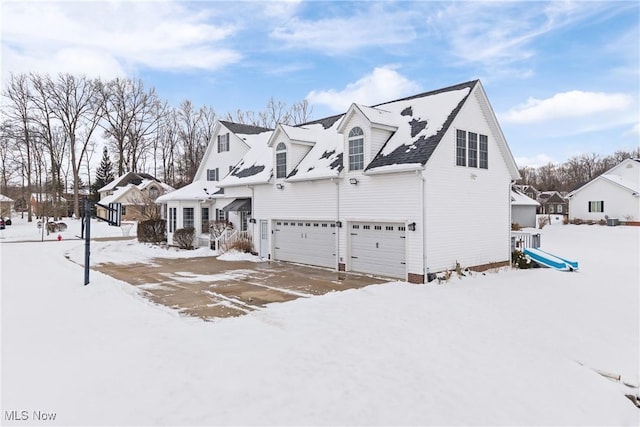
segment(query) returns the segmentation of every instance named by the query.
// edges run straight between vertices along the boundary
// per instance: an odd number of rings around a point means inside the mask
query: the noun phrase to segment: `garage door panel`
[[[336,263],[335,248],[336,235],[335,234],[335,224],[331,222],[313,221],[292,221],[276,220],[274,230],[274,259],[335,268]]]
[[[356,271],[400,278],[406,278],[405,245],[406,232],[404,225],[400,223],[362,223],[352,223],[350,227],[351,270]]]

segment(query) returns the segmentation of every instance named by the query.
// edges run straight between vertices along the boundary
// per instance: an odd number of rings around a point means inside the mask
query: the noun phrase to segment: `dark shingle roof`
[[[220,123],[222,124],[235,134],[258,134],[269,131],[272,131],[273,129],[258,126],[236,123],[228,121],[222,121],[221,119]]]
[[[425,164],[435,150],[444,135],[447,131],[471,92],[471,90],[479,80],[474,80],[452,86],[377,105],[372,108],[375,108],[403,101],[419,100],[423,98],[447,92],[460,90],[466,88],[470,89],[469,93],[462,98],[448,116],[441,128],[434,134],[428,137],[423,135],[414,140],[408,140],[387,155],[383,155],[384,145],[371,163],[367,166],[366,170],[370,170],[374,168],[399,164]],[[411,127],[411,138],[415,137],[428,123],[424,120],[419,120],[421,117],[415,118],[412,116],[417,109],[410,106],[402,110],[401,115],[408,118],[407,125]]]

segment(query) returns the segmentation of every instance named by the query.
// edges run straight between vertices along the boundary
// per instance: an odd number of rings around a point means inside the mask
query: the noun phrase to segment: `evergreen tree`
[[[103,151],[103,155],[99,166],[96,171],[96,174],[94,182],[92,186],[92,196],[95,201],[99,200],[98,190],[106,185],[111,182],[115,178],[113,170],[113,166],[108,155],[107,147]]]

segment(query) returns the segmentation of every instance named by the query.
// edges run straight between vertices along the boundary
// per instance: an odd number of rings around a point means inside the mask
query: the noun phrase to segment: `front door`
[[[260,255],[263,259],[268,257],[268,220],[260,220]]]

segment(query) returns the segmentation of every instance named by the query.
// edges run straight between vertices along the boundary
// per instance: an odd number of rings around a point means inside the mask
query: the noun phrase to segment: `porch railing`
[[[521,250],[525,248],[539,248],[541,243],[541,237],[540,233],[536,233],[521,231],[511,231],[511,250]]]
[[[247,231],[242,231],[230,229],[225,229],[220,235],[216,237],[212,236],[211,241],[211,249],[216,250],[222,252],[226,251],[228,247],[238,240],[248,238],[246,239],[251,239],[251,234]]]

